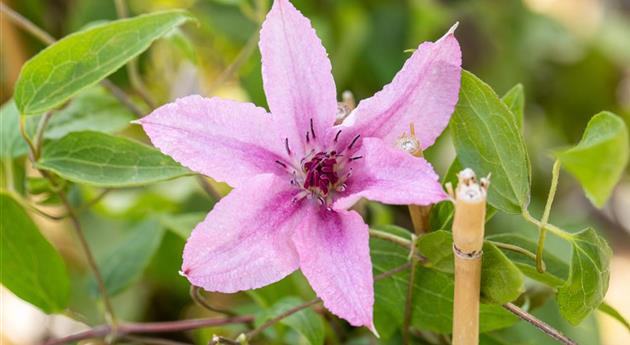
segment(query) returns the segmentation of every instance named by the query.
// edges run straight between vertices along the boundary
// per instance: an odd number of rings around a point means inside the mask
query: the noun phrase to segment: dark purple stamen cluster
[[[303,169],[306,174],[303,187],[306,189],[317,188],[321,192],[322,196],[326,196],[328,194],[330,187],[336,184],[339,180],[339,176],[337,175],[336,168],[337,160],[338,156],[334,150],[330,152],[319,152],[309,161],[303,164]]]

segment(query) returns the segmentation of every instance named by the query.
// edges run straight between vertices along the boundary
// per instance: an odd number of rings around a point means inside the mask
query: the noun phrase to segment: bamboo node
[[[453,244],[453,250],[454,254],[461,258],[465,260],[474,260],[480,258],[483,254],[483,250],[474,251],[470,252],[466,252],[458,248],[454,242]]]

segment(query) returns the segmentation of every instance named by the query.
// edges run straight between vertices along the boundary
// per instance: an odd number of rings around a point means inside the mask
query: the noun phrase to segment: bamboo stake
[[[477,345],[479,340],[479,305],[482,252],[485,218],[487,189],[489,182],[489,178],[483,178],[478,183],[475,174],[471,169],[464,169],[458,175],[458,185],[455,192],[455,212],[453,226],[453,247],[455,262],[455,284],[453,314],[453,345]]]

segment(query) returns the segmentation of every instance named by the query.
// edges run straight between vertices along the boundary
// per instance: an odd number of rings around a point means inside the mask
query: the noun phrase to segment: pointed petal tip
[[[142,125],[142,119],[136,119],[138,120],[134,120],[130,121],[131,124],[140,125]]]
[[[455,37],[455,35],[454,34],[460,24],[458,20],[456,23],[452,25],[449,29],[437,42],[441,41],[448,37]]]
[[[455,34],[454,33],[458,27],[460,23],[459,22],[458,20],[454,25],[453,24],[449,30],[448,29],[447,35],[451,34]]]
[[[373,321],[371,321],[368,326],[367,324],[366,326],[370,331],[376,338],[380,338],[380,335],[376,329]]]

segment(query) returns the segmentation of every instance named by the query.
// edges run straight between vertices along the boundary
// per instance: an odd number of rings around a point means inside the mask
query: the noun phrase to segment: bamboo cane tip
[[[466,168],[458,173],[458,183],[456,191],[456,199],[472,203],[480,202],[486,200],[487,191],[490,181],[490,175],[481,179],[480,181],[477,181],[477,177],[474,171],[470,168]]]

